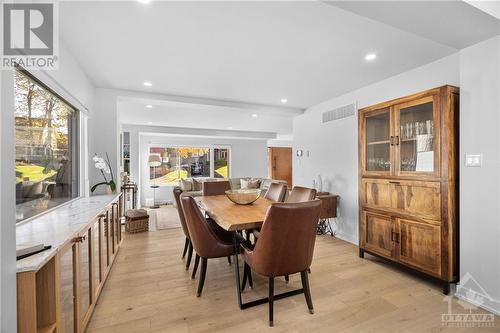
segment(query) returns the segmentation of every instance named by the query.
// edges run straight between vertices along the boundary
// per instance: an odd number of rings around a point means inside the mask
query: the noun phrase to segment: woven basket
[[[125,228],[126,232],[131,233],[135,233],[144,232],[149,230],[149,216],[145,210],[141,209],[129,209],[125,215],[126,219]]]

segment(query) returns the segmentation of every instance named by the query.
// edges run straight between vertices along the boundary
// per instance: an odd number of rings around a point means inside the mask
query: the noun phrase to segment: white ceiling
[[[185,103],[137,98],[120,98],[117,105],[121,123],[148,126],[157,126],[206,129],[228,131],[242,131],[276,133],[281,136],[292,133],[292,117],[302,112],[290,110],[288,112],[276,110],[259,108],[245,108],[193,103]],[[152,109],[145,106],[151,105]]]
[[[490,1],[459,1],[455,0],[441,1],[375,1],[332,1],[326,3],[390,25],[454,48],[461,49],[500,34],[500,20],[484,11],[489,11],[491,4],[496,4],[496,10],[500,10],[500,2]]]
[[[136,1],[122,2],[62,2],[60,8],[60,29],[63,40],[97,86],[236,101],[278,105],[282,97],[289,99],[287,105],[305,108],[346,92],[424,64],[455,52],[455,48],[425,38],[317,1],[293,2],[164,2],[154,1],[148,4],[142,4]],[[366,63],[363,56],[369,52],[377,52],[378,58],[372,63]],[[154,87],[146,88],[141,83],[146,80],[152,81]]]

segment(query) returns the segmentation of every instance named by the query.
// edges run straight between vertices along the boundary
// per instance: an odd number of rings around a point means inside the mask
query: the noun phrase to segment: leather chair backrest
[[[289,196],[286,201],[286,202],[291,203],[295,203],[309,201],[314,200],[316,196],[316,191],[315,189],[305,188],[307,187],[294,186]]]
[[[283,202],[284,199],[286,194],[287,188],[288,187],[284,184],[280,183],[271,183],[264,197],[270,200],[278,202]]]
[[[195,251],[200,257],[207,258],[214,257],[215,254],[220,252],[220,247],[234,246],[220,240],[215,233],[209,226],[202,214],[194,199],[189,196],[182,196],[181,199],[182,206],[190,236],[191,242]]]
[[[230,182],[228,181],[206,181],[204,182],[203,183],[203,195],[206,196],[220,195],[224,195],[226,190],[230,190],[231,189]]]
[[[176,203],[179,216],[182,228],[185,235],[188,239],[190,238],[189,233],[187,226],[186,221],[182,207],[180,198],[183,191],[180,187],[176,186],[175,188],[174,186],[173,192]]]
[[[321,200],[314,200],[300,203],[278,203],[274,204],[269,208],[264,222],[261,229],[261,234],[257,243],[253,251],[253,268],[258,273],[270,277],[281,276],[301,272],[309,268],[312,262],[316,235],[316,230],[319,217]]]

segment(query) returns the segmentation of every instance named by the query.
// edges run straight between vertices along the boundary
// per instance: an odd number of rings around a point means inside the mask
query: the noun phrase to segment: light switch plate
[[[465,159],[465,166],[468,167],[481,167],[482,165],[482,154],[466,154]]]

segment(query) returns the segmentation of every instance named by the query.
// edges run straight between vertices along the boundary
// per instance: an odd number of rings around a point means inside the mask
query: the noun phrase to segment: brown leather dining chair
[[[201,257],[201,268],[197,293],[197,297],[200,297],[203,289],[207,266],[207,260],[213,258],[227,257],[235,254],[235,245],[231,242],[227,242],[210,227],[207,221],[202,214],[194,199],[189,196],[181,196],[182,207],[186,220],[186,222],[189,232],[191,243],[196,253],[195,264],[192,277],[194,277]]]
[[[203,183],[203,196],[224,195],[226,190],[230,190],[231,189],[230,182],[228,181],[207,181]]]
[[[265,198],[276,202],[283,202],[286,195],[287,187],[288,186],[282,183],[271,183],[265,195],[264,196]],[[247,234],[248,236],[250,232],[254,235],[254,240],[258,239],[260,235],[260,228],[256,229],[250,230],[247,230]],[[247,235],[247,241],[250,241],[250,239]]]
[[[242,254],[245,264],[242,290],[244,289],[247,278],[251,281],[251,270],[269,278],[269,325],[273,326],[274,278],[278,276],[284,276],[300,272],[303,291],[310,314],[314,313],[310,291],[307,271],[311,264],[313,255],[316,236],[316,228],[319,217],[321,201],[316,200],[299,203],[276,203],[269,208],[261,230],[261,236],[252,250],[248,244],[242,244]]]
[[[286,202],[290,203],[294,203],[307,201],[314,200],[316,196],[316,190],[314,189],[298,186],[294,186],[289,196],[286,201]]]
[[[287,189],[287,185],[286,185],[282,183],[271,183],[264,197],[270,200],[277,202],[283,202],[286,194]]]
[[[185,243],[184,248],[182,254],[182,259],[184,259],[187,251],[188,255],[186,265],[186,270],[189,269],[190,264],[192,256],[193,248],[190,239],[189,232],[187,227],[185,218],[184,213],[182,209],[181,202],[180,198],[183,191],[180,187],[175,187],[173,191],[181,224],[183,232],[185,236]]]

